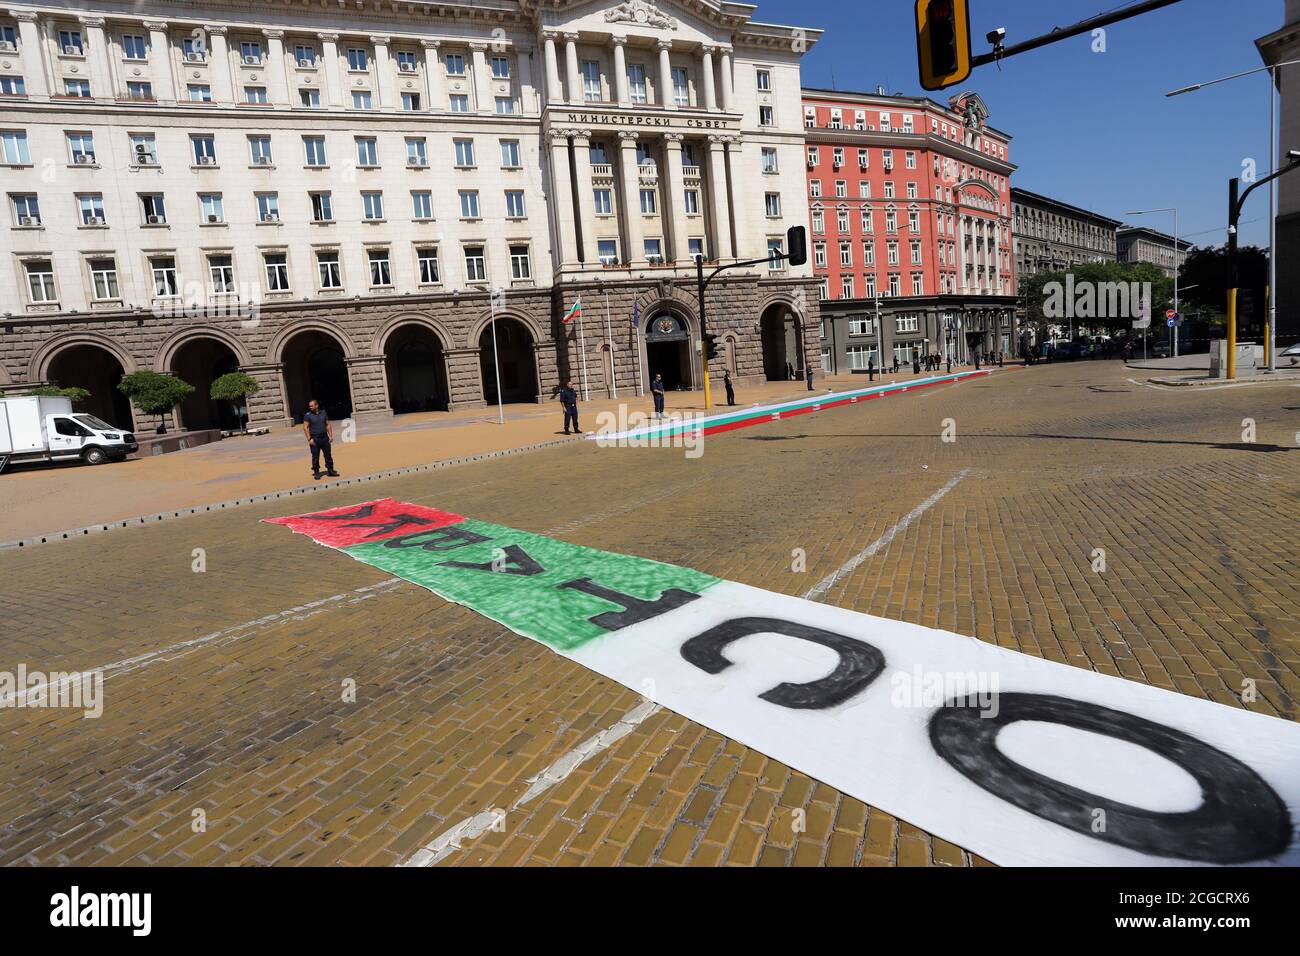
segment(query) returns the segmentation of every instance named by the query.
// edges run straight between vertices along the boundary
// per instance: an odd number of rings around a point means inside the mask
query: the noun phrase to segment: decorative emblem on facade
[[[978,94],[971,92],[964,92],[949,99],[949,106],[955,111],[962,114],[965,126],[969,129],[979,130],[983,128],[989,115],[987,108]]]
[[[644,26],[674,30],[678,28],[678,20],[663,13],[646,0],[627,0],[604,13],[605,21],[610,23],[621,22],[629,22]]]

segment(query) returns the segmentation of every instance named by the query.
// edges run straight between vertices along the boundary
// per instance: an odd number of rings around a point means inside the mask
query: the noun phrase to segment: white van
[[[73,411],[71,399],[61,397],[21,396],[0,398],[0,470],[10,464],[80,460],[88,464],[98,464],[111,460],[120,460],[140,448],[134,435],[106,423],[92,415]]]

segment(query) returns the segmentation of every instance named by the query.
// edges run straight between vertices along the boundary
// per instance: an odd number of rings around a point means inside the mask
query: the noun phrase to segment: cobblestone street
[[[614,449],[583,442],[237,510],[0,554],[4,587],[0,669],[105,670],[104,715],[87,721],[79,711],[29,708],[0,710],[0,864],[401,864],[420,853],[442,865],[986,865],[986,861],[671,712],[469,610],[259,520],[389,496],[610,551],[643,556],[783,594],[806,595],[966,468],[964,480],[815,598],[826,604],[950,631],[1028,654],[1295,721],[1300,690],[1300,388],[1293,383],[1212,389],[1157,389],[1117,361],[998,370],[990,376],[708,437],[696,461],[676,449]],[[505,825],[483,828],[473,818],[500,809]],[[1258,699],[1242,703],[1243,681],[1254,681]],[[1255,441],[1243,442],[1243,419],[1254,420]],[[1096,549],[1105,550],[1105,571],[1094,571]]]

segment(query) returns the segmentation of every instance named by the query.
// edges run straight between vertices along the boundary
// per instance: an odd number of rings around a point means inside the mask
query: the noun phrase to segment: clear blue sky
[[[1090,36],[1079,36],[1002,62],[977,69],[964,87],[978,91],[988,104],[991,124],[1013,135],[1014,184],[1124,220],[1126,210],[1178,206],[1183,234],[1196,244],[1215,245],[1225,242],[1228,179],[1241,174],[1243,158],[1254,157],[1263,176],[1268,168],[1268,76],[1267,72],[1175,98],[1163,96],[1169,90],[1263,65],[1253,41],[1282,27],[1284,0],[1184,0],[1176,5],[1107,27],[1107,53],[1092,53]],[[871,91],[881,83],[891,92],[921,95],[917,74],[913,0],[755,0],[762,21],[823,28],[827,32],[802,63],[805,86]],[[1129,0],[971,0],[975,54],[988,51],[985,33],[1005,26],[1009,44],[1127,5]],[[1248,202],[1242,232],[1243,244],[1267,245],[1267,190],[1261,187]],[[1172,216],[1164,214],[1132,220],[1170,233]],[[942,102],[956,89],[933,95]]]

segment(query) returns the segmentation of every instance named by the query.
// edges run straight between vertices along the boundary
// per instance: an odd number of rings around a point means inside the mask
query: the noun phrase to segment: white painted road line
[[[592,757],[607,750],[630,733],[643,722],[661,710],[657,704],[647,700],[631,710],[610,727],[567,752],[543,771],[528,781],[529,787],[510,807],[511,811],[516,810],[562,782],[579,766]],[[463,841],[476,839],[501,819],[500,813],[488,810],[466,819],[444,831],[399,866],[422,867],[432,866],[453,852],[460,849]]]
[[[897,535],[907,528],[910,524],[936,504],[970,473],[968,467],[960,472],[938,491],[923,502],[891,528],[882,537],[827,576],[813,588],[806,592],[802,597],[809,600],[818,600],[844,576],[850,573],[891,543]]]

